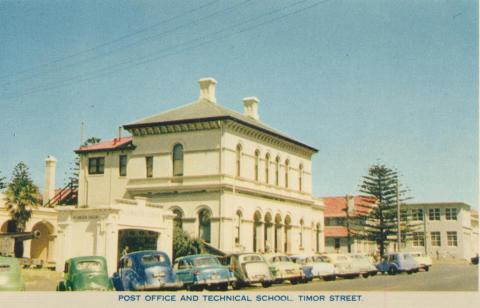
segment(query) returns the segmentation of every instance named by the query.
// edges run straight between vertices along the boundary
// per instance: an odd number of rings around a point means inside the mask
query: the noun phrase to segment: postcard
[[[164,1],[131,0],[33,1],[0,0],[0,110],[1,116],[0,187],[0,307],[41,307],[190,307],[253,307],[338,307],[471,307],[479,305],[478,142],[478,1],[287,0],[271,1],[234,0]]]

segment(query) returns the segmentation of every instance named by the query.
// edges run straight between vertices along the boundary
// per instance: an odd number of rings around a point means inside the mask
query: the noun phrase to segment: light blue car
[[[413,256],[409,253],[403,253],[391,253],[384,256],[382,262],[376,265],[379,271],[383,273],[387,273],[390,275],[395,275],[398,273],[405,272],[411,274],[419,271],[419,264],[414,260]]]
[[[236,279],[228,267],[221,265],[218,258],[216,256],[204,254],[193,255],[177,258],[174,263],[174,270],[178,280],[182,282],[187,290],[194,291],[200,291],[206,288],[210,290],[215,289],[225,291]]]

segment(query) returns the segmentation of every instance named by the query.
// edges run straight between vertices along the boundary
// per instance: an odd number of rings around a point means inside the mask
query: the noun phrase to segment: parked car
[[[313,271],[313,267],[307,256],[297,255],[293,255],[288,257],[295,263],[301,265],[304,273],[304,278],[301,282],[308,282],[312,281],[315,276]]]
[[[350,257],[356,265],[356,266],[359,270],[362,276],[362,277],[367,278],[370,276],[375,276],[378,272],[378,270],[373,262],[367,255],[358,253],[349,254]]]
[[[221,258],[222,264],[228,266],[237,280],[232,282],[232,287],[235,289],[239,289],[245,286],[257,283],[261,283],[264,288],[270,287],[274,281],[274,277],[268,264],[262,256],[252,253],[238,253],[234,254],[231,254]]]
[[[424,269],[425,271],[429,271],[429,269],[432,265],[432,258],[420,252],[410,252],[410,253],[414,259],[418,264],[420,268]]]
[[[4,257],[0,256],[0,291],[25,291],[25,284],[22,278],[21,273],[19,262],[15,258],[11,257]]]
[[[415,260],[410,253],[390,253],[383,257],[383,259],[377,266],[378,270],[383,273],[387,273],[391,275],[394,275],[398,273],[405,272],[409,274],[416,272],[418,272],[419,268],[419,264]]]
[[[57,291],[106,291],[113,290],[112,282],[108,276],[107,263],[104,257],[98,256],[83,256],[69,259],[65,263],[63,280],[58,283],[57,287]]]
[[[326,261],[334,265],[335,269],[335,273],[337,277],[346,278],[354,278],[360,276],[360,270],[350,257],[344,254],[326,254],[322,255]]]
[[[177,258],[174,264],[174,269],[178,279],[182,282],[185,288],[192,291],[203,290],[204,288],[211,289],[227,290],[229,285],[233,283],[236,279],[234,275],[228,267],[222,265],[216,256],[204,254],[194,255]]]
[[[315,255],[307,258],[307,262],[313,267],[313,272],[314,276],[324,280],[326,281],[335,280],[336,278],[335,266],[333,264],[329,263],[325,256],[321,256]]]
[[[159,251],[139,251],[124,255],[119,261],[117,271],[113,277],[113,283],[116,290],[123,291],[157,290],[166,289],[176,289],[181,288],[183,284],[177,280],[175,274],[172,269],[170,259],[166,253]]]
[[[292,284],[296,284],[305,280],[305,275],[302,266],[293,262],[287,255],[275,254],[265,254],[264,257],[268,264],[273,268],[273,272],[275,276],[275,282],[280,283],[287,279]]]

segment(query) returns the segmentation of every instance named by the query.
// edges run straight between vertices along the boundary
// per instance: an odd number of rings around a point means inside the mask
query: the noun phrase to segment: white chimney
[[[50,200],[54,197],[55,191],[55,182],[56,162],[57,162],[56,158],[50,155],[45,159],[45,171],[44,186],[43,203],[44,205]]]
[[[215,90],[215,86],[218,82],[214,79],[209,77],[210,78],[203,78],[198,81],[200,86],[200,95],[199,99],[204,99],[209,101],[213,103],[216,103]]]
[[[259,99],[255,97],[247,97],[243,99],[244,107],[244,115],[245,115],[252,118],[256,120],[259,120],[258,107]]]

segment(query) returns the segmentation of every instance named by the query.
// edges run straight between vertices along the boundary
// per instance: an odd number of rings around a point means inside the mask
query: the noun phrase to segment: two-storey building
[[[416,227],[411,237],[406,244],[405,250],[413,250],[425,252],[433,258],[444,259],[468,259],[478,253],[478,217],[472,216],[472,212],[468,204],[459,202],[447,202],[443,203],[425,203],[405,204],[410,216],[415,223]]]
[[[150,248],[171,252],[173,224],[223,251],[273,251],[291,253],[307,253],[323,251],[323,202],[312,197],[312,156],[318,150],[266,125],[260,119],[258,111],[259,101],[254,97],[244,98],[244,114],[223,107],[215,101],[215,79],[208,78],[200,80],[200,98],[192,103],[124,125],[130,135],[79,148],[76,152],[80,158],[78,208],[59,209],[58,247],[63,259],[70,256],[90,254],[105,255],[113,265],[122,251]]]

